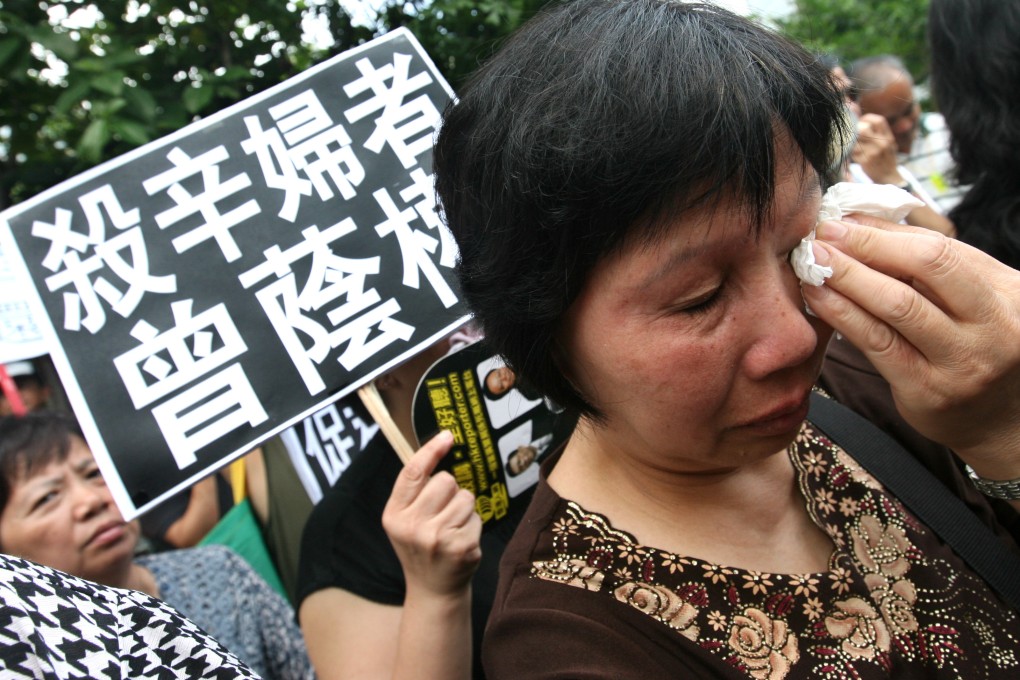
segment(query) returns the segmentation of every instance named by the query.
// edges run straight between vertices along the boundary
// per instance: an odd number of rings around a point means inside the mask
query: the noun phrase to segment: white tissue
[[[816,225],[826,220],[839,220],[845,214],[856,213],[874,216],[893,222],[899,222],[913,209],[925,204],[909,193],[891,185],[852,183],[843,182],[833,185],[824,194]],[[790,254],[790,261],[797,276],[802,283],[819,287],[833,272],[831,267],[819,265],[815,261],[811,243],[815,238],[815,229],[798,244]]]
[[[832,267],[823,266],[816,263],[811,243],[815,238],[815,229],[812,229],[809,235],[800,242],[790,254],[790,261],[797,277],[802,283],[814,286],[821,286],[827,278],[833,274]]]

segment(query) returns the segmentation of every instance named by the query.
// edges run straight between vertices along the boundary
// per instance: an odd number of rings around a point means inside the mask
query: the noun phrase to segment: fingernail
[[[821,286],[813,286],[805,285],[801,287],[802,295],[806,302],[809,297],[815,300],[820,300],[828,296],[831,291],[827,285],[823,283]],[[809,313],[814,314],[810,309],[808,309]]]
[[[438,444],[443,444],[443,445],[452,443],[454,439],[452,432],[448,430],[442,430],[436,435],[435,439]]]
[[[816,232],[816,237],[824,240],[835,241],[844,237],[847,232],[847,228],[838,221],[828,220],[818,225]],[[843,219],[848,222],[853,221],[851,218],[844,217]]]
[[[830,255],[825,246],[816,241],[812,241],[811,245],[815,260],[816,263],[823,266],[828,266],[830,262]]]

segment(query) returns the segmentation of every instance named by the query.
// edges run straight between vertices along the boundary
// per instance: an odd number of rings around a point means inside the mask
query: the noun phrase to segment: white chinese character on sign
[[[417,156],[431,149],[433,136],[439,125],[440,113],[427,94],[405,101],[408,96],[432,83],[432,76],[426,70],[409,77],[411,55],[393,53],[393,62],[376,69],[368,58],[359,59],[355,64],[362,76],[343,87],[346,96],[353,98],[370,89],[372,97],[344,111],[347,120],[352,123],[379,112],[374,121],[375,129],[363,146],[379,154],[384,145],[389,145],[405,169],[417,165]]]
[[[384,301],[374,288],[367,288],[367,277],[379,273],[380,257],[356,259],[342,257],[333,253],[330,244],[357,229],[352,219],[348,218],[322,232],[314,225],[302,230],[304,239],[284,251],[275,245],[264,252],[267,261],[240,275],[239,280],[246,289],[266,279],[271,279],[270,283],[257,291],[256,295],[311,395],[326,388],[316,366],[324,361],[332,349],[346,345],[336,361],[350,371],[394,341],[411,339],[415,328],[393,318],[401,309],[395,298]],[[303,285],[299,285],[292,267],[297,261],[311,257],[309,272]],[[325,327],[306,313],[323,311],[332,328]]]
[[[147,321],[139,321],[130,334],[141,344],[114,358],[114,364],[136,409],[142,409],[192,383],[199,381],[153,409],[153,414],[169,446],[177,464],[182,469],[196,460],[195,451],[243,425],[257,426],[268,418],[241,367],[237,364],[220,368],[248,350],[223,303],[192,316],[192,300],[183,300],[171,304],[175,326],[161,333]]]
[[[420,198],[413,205],[416,212],[428,228],[438,233],[441,245],[439,265],[450,269],[455,265],[458,253],[456,241],[441,217],[437,206],[433,175],[428,175],[420,168],[415,168],[410,174],[412,184],[400,191],[400,196],[406,203],[411,204],[415,198]]]
[[[420,289],[420,279],[419,272],[424,275],[444,306],[448,308],[457,302],[457,297],[438,270],[430,255],[435,252],[439,241],[424,232],[412,228],[411,223],[419,216],[414,207],[409,207],[402,210],[397,207],[386,189],[380,189],[372,194],[388,219],[375,226],[376,232],[382,237],[395,234],[401,252],[403,267],[402,284],[415,289]]]
[[[379,430],[379,425],[372,421],[366,422],[349,406],[345,406],[343,410],[343,417],[360,434],[359,450],[364,450],[367,446],[370,440],[376,435]]]
[[[126,318],[135,310],[146,292],[169,294],[177,291],[175,275],[155,276],[149,273],[148,251],[139,225],[140,215],[137,208],[125,212],[111,186],[106,185],[80,196],[79,201],[86,218],[87,232],[74,231],[72,211],[57,208],[53,224],[37,220],[32,224],[32,236],[50,241],[50,247],[41,264],[54,273],[45,279],[48,290],[53,292],[70,287],[74,290],[63,292],[65,330],[78,331],[83,327],[94,335],[105,325],[106,313],[101,300],[105,300],[116,313]],[[117,288],[102,272],[108,270],[126,284],[126,289]],[[108,224],[121,232],[108,239]],[[94,252],[83,259],[91,248]]]
[[[154,408],[152,413],[180,470],[195,462],[198,450],[244,425],[254,427],[269,419],[240,364],[233,364]]]
[[[335,403],[317,412],[304,421],[305,452],[307,456],[315,458],[327,480],[328,486],[333,486],[351,462],[350,453],[355,441],[349,436],[341,436],[346,429],[344,420],[339,415]]]
[[[345,200],[356,196],[356,188],[365,177],[365,172],[351,146],[351,139],[342,125],[334,123],[313,91],[307,90],[270,108],[268,112],[278,125],[264,131],[257,116],[245,116],[244,121],[251,137],[241,143],[245,152],[256,155],[267,186],[284,191],[284,202],[278,216],[291,222],[296,221],[301,196],[310,196],[313,186],[321,201],[333,198],[334,193],[327,176]]]
[[[210,239],[214,239],[228,262],[233,262],[242,255],[229,229],[261,212],[254,198],[222,213],[217,204],[251,185],[251,181],[246,173],[241,173],[221,183],[219,164],[229,158],[226,148],[221,145],[192,159],[177,146],[166,155],[174,167],[144,181],[142,186],[149,195],[165,190],[176,206],[156,215],[155,220],[159,229],[166,229],[197,213],[203,222],[171,241],[178,254]],[[196,175],[200,175],[202,191],[192,193],[181,183]]]

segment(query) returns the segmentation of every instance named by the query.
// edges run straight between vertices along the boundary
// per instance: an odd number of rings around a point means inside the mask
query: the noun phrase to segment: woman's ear
[[[391,372],[387,372],[376,378],[374,382],[379,391],[391,390],[398,386],[399,382]]]

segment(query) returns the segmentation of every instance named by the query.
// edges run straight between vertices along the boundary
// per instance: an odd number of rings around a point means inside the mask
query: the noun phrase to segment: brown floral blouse
[[[1020,678],[1020,620],[967,567],[854,460],[807,423],[788,449],[810,517],[830,536],[835,546],[827,573],[770,574],[727,567],[643,546],[628,534],[614,529],[604,516],[588,512],[576,504],[562,499],[534,545],[551,544],[551,552],[535,551],[532,556],[553,558],[532,560],[528,578],[561,584],[625,603],[746,676],[759,680],[790,678],[851,679],[919,676],[938,678]]]

